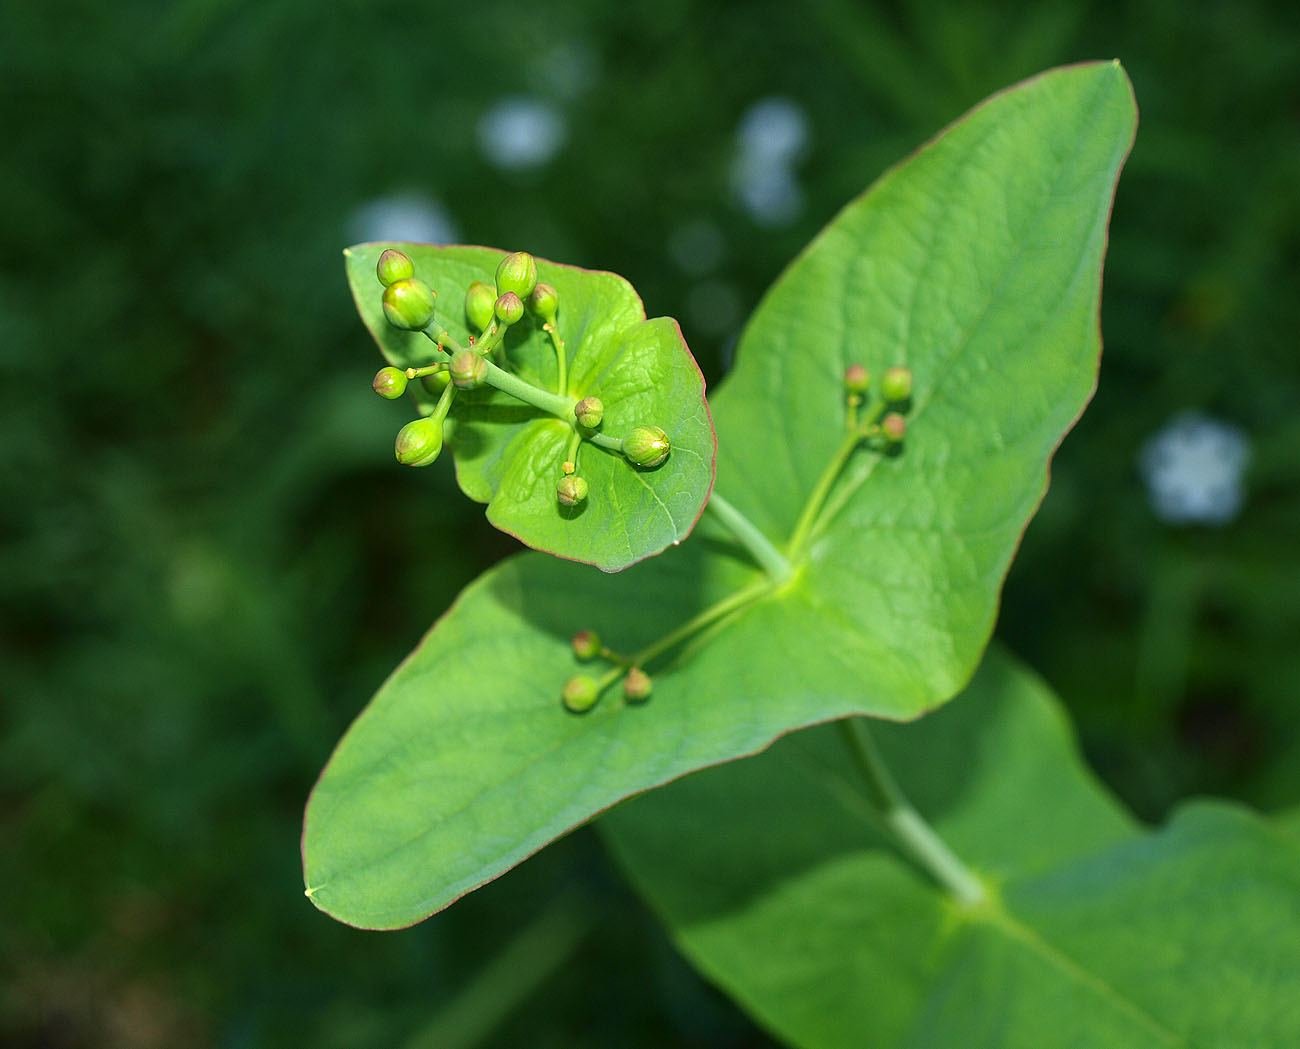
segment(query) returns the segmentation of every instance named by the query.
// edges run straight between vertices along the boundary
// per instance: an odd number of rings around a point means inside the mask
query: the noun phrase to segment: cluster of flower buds
[[[572,645],[574,656],[584,663],[603,658],[614,666],[599,678],[586,674],[576,674],[566,682],[562,691],[562,700],[565,707],[573,713],[585,713],[595,705],[604,691],[621,675],[623,680],[623,695],[627,701],[635,703],[643,702],[651,696],[652,680],[639,665],[605,647],[596,633],[590,630],[580,630],[573,636]]]
[[[911,371],[903,367],[892,367],[882,373],[879,384],[881,400],[865,419],[859,417],[871,386],[871,376],[862,364],[852,364],[845,371],[843,382],[848,410],[847,427],[863,438],[877,438],[883,440],[887,448],[896,448],[901,445],[906,431],[905,413],[911,405],[913,379]]]
[[[388,399],[399,399],[417,377],[440,398],[431,416],[405,425],[394,448],[398,462],[419,467],[436,461],[442,446],[442,426],[456,393],[488,383],[552,412],[543,398],[567,399],[566,352],[556,324],[560,299],[555,287],[538,280],[537,261],[525,251],[508,254],[499,262],[492,285],[478,279],[470,283],[464,298],[464,315],[472,332],[467,349],[434,322],[436,292],[416,277],[413,259],[397,249],[386,249],[377,260],[376,273],[383,290],[383,312],[389,323],[402,331],[423,332],[442,355],[432,364],[418,368],[383,367],[372,380],[375,392]],[[672,447],[667,433],[657,426],[637,426],[622,439],[601,433],[605,409],[599,397],[588,396],[572,402],[573,437],[556,486],[556,501],[562,508],[580,508],[588,497],[589,485],[577,472],[578,451],[585,439],[624,457],[634,468],[653,469],[666,462]],[[542,391],[512,376],[508,383],[501,370],[487,360],[500,346],[508,328],[520,322],[527,312],[552,339],[557,355],[557,395]]]

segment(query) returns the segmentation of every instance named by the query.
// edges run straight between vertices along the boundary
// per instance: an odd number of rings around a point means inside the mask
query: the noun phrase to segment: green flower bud
[[[898,403],[906,401],[911,396],[913,383],[912,374],[907,368],[897,367],[888,369],[883,373],[880,384],[881,394],[887,402]]]
[[[498,320],[507,326],[515,324],[523,317],[524,307],[521,299],[515,292],[505,292],[495,301],[495,314]]]
[[[475,388],[483,383],[487,368],[485,361],[477,352],[471,349],[465,349],[454,354],[450,362],[449,373],[452,381],[458,388],[465,389]]]
[[[380,369],[373,379],[372,386],[375,392],[386,399],[396,399],[402,396],[408,386],[408,380],[404,371],[395,367],[388,366]]]
[[[574,414],[577,421],[580,425],[589,429],[593,429],[599,426],[603,418],[603,403],[596,397],[585,397],[577,402],[574,408]]]
[[[623,439],[621,450],[630,463],[646,468],[653,468],[662,464],[668,457],[671,450],[671,446],[668,436],[662,428],[655,426],[637,426]]]
[[[844,375],[844,386],[848,393],[864,394],[868,389],[870,382],[870,374],[863,365],[854,363],[847,368]]]
[[[408,255],[395,249],[386,249],[381,254],[377,262],[376,271],[379,280],[386,288],[398,281],[412,278],[414,274],[414,264]]]
[[[906,430],[906,423],[904,418],[901,414],[894,412],[889,412],[881,420],[880,425],[881,431],[886,440],[892,443],[898,443],[902,441]]]
[[[562,701],[567,709],[575,713],[583,713],[591,709],[599,699],[599,691],[596,681],[588,675],[578,675],[569,679],[564,686],[562,694]]]
[[[526,252],[516,252],[504,257],[496,272],[495,282],[498,294],[503,295],[508,292],[513,293],[522,301],[532,293],[537,283],[537,270],[534,258]]]
[[[538,283],[526,300],[526,304],[530,312],[539,317],[545,322],[550,323],[554,322],[558,309],[558,294],[552,286],[546,283]]]
[[[625,698],[632,702],[642,702],[649,698],[652,690],[652,680],[644,671],[637,667],[633,667],[628,672],[623,681],[623,689]]]
[[[575,656],[579,659],[584,661],[593,659],[600,655],[602,646],[599,637],[593,630],[580,630],[573,636],[572,645]]]
[[[395,327],[406,330],[421,331],[429,325],[433,317],[436,293],[423,282],[413,278],[406,278],[387,286],[383,294],[383,309],[388,322]]]
[[[440,396],[450,382],[450,373],[445,369],[426,376],[422,376],[421,380],[426,390],[435,396]]]
[[[429,417],[416,420],[409,423],[400,430],[395,442],[395,453],[398,463],[409,466],[428,466],[437,459],[443,444],[443,430],[441,420]]]
[[[497,295],[492,287],[481,281],[473,281],[467,290],[465,308],[466,316],[471,325],[480,331],[485,331],[493,319]]]
[[[572,507],[582,502],[587,498],[589,487],[586,481],[576,475],[566,475],[557,483],[557,500],[563,505]]]

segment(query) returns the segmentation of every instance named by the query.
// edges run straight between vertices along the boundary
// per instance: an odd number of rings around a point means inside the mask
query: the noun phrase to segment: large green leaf
[[[342,741],[308,804],[304,841],[305,877],[314,903],[345,921],[378,928],[406,924],[433,912],[622,798],[702,767],[758,751],[788,730],[853,713],[907,720],[949,699],[971,674],[990,629],[1001,581],[1021,531],[1044,489],[1047,458],[1093,386],[1097,353],[1096,314],[1106,214],[1134,118],[1127,82],[1118,68],[1105,63],[1047,75],[993,99],[890,175],[842,214],[773,290],[743,341],[741,364],[716,401],[726,455],[719,460],[731,498],[780,541],[841,433],[840,374],[850,355],[833,319],[868,296],[888,311],[891,287],[859,286],[804,276],[878,271],[907,226],[942,253],[918,258],[903,254],[920,302],[938,298],[960,263],[988,294],[986,312],[941,340],[909,340],[906,359],[917,376],[917,402],[903,455],[884,459],[862,450],[830,498],[831,513],[785,583],[779,583],[652,672],[656,688],[649,704],[628,708],[613,694],[586,718],[567,715],[556,699],[563,681],[578,670],[567,641],[575,630],[593,627],[621,651],[632,652],[763,577],[708,517],[693,542],[611,579],[532,555],[513,559],[476,582],[388,681]],[[1038,213],[1038,223],[1018,223],[1019,255],[998,238],[981,255],[980,241],[919,232],[992,207],[1003,196]],[[785,346],[776,335],[796,308],[806,324]],[[897,361],[864,344],[862,356],[874,368]],[[804,383],[799,367],[819,373],[826,389]],[[1022,309],[1040,311],[1022,325],[1004,317]],[[1043,224],[1057,231],[1047,245],[1038,239]],[[1044,169],[1024,187],[1025,169]]]
[[[843,742],[833,727],[813,728],[786,738],[759,757],[703,772],[621,807],[600,823],[628,876],[658,911],[691,961],[779,1037],[800,1048],[1098,1049],[1181,1046],[1262,1048],[1300,1045],[1300,844],[1241,809],[1223,804],[1191,804],[1155,833],[1140,833],[1082,768],[1055,699],[1031,676],[994,651],[968,690],[945,709],[912,725],[878,727],[877,738],[904,787],[958,852],[998,888],[996,904],[964,910],[882,839]]]
[[[486,505],[488,521],[532,547],[614,572],[682,540],[694,527],[711,489],[716,444],[701,374],[673,319],[646,319],[641,300],[623,277],[538,260],[539,279],[556,287],[561,304],[557,323],[565,344],[568,373],[565,394],[575,397],[596,396],[606,405],[601,431],[618,437],[640,424],[661,426],[674,446],[668,462],[653,470],[635,468],[619,455],[584,443],[578,469],[590,494],[577,512],[558,505],[555,490],[573,425],[489,387],[457,396],[445,433],[463,492]],[[470,336],[463,310],[465,288],[476,279],[490,284],[504,252],[478,247],[375,243],[354,246],[346,252],[347,272],[360,315],[390,362],[402,367],[426,365],[439,357],[425,335],[398,330],[385,321],[375,266],[381,251],[395,246],[413,258],[418,276],[440,292],[436,320],[465,346]],[[510,371],[547,391],[555,390],[558,381],[556,351],[538,323],[530,317],[510,329],[505,345]],[[430,412],[436,399],[417,381],[409,389],[422,411]]]
[[[720,435],[717,487],[776,541],[788,536],[841,435],[834,422],[842,416],[840,378],[849,363],[864,363],[872,374],[905,364],[915,375],[905,454],[895,458],[859,454],[834,493],[812,545],[803,583],[812,601],[839,614],[841,644],[871,651],[870,677],[890,674],[927,706],[954,694],[971,674],[995,619],[998,592],[1024,528],[1046,489],[1049,458],[1094,391],[1100,346],[1098,316],[1102,261],[1114,184],[1132,140],[1136,114],[1128,80],[1116,62],[1055,70],[992,97],[884,177],[840,214],[791,266],[761,304],[738,346],[737,367],[712,403]]]

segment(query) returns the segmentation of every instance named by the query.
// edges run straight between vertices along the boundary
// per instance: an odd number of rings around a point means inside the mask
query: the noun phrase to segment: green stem
[[[977,906],[987,901],[987,890],[981,881],[948,846],[908,801],[885,764],[863,717],[848,717],[840,720],[838,724],[863,777],[870,800],[901,849],[925,870],[958,901],[968,906]]]
[[[790,562],[746,516],[718,492],[715,487],[705,508],[728,530],[775,583],[783,583],[791,579],[792,569]]]
[[[695,633],[724,617],[735,612],[770,592],[772,587],[769,581],[764,580],[736,591],[700,612],[627,659],[628,666],[643,667],[650,661],[689,638]],[[597,682],[598,690],[602,692],[615,682],[624,672],[625,667],[617,667],[606,672]]]
[[[797,559],[802,553],[817,517],[840,473],[863,438],[857,429],[846,433],[810,495],[796,524],[787,548],[790,559]]]
[[[441,421],[445,420],[457,394],[458,389],[453,383],[449,383],[443,390],[431,416]]]
[[[586,439],[598,447],[602,448],[620,455],[622,454],[622,439],[618,438],[599,432],[591,432],[584,435]]]
[[[561,395],[567,395],[567,357],[564,342],[560,337],[554,324],[548,322],[542,326],[549,333],[557,355],[557,381],[556,392]]]
[[[567,448],[564,463],[572,465],[572,472],[576,474],[578,463],[578,456],[582,438],[576,427],[570,437],[569,444]]]
[[[863,439],[869,436],[885,412],[886,405],[882,403],[877,405],[865,420],[848,429],[809,497],[796,524],[787,548],[790,559],[795,561],[803,553],[821,511],[835,483],[850,458]]]
[[[423,333],[427,338],[434,342],[437,347],[449,353],[453,354],[462,350],[460,343],[446,330],[439,331],[436,335],[425,329]]]
[[[496,388],[516,398],[568,422],[573,420],[573,410],[576,400],[566,396],[561,396],[542,389],[499,367],[485,357],[486,370],[485,381]]]

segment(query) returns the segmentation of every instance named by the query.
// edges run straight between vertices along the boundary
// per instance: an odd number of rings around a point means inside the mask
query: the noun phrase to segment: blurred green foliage
[[[1030,10],[989,0],[603,3],[419,5],[394,11],[350,2],[186,0],[105,5],[73,0],[55,16],[28,2],[0,11],[0,374],[0,837],[0,1041],[13,1046],[391,1046],[395,1045],[748,1046],[768,1044],[687,969],[612,875],[592,835],[582,831],[428,923],[400,934],[368,935],[335,925],[303,901],[295,846],[303,799],[333,742],[373,689],[467,581],[513,546],[456,493],[444,463],[417,474],[391,462],[391,438],[405,416],[366,390],[378,358],[347,297],[340,248],[359,236],[358,207],[391,194],[427,195],[443,207],[461,238],[626,274],[653,314],[677,315],[711,382],[720,378],[737,326],[793,252],[886,166],[989,92],[1055,63],[1118,56],[1134,80],[1143,119],[1114,217],[1102,323],[1107,347],[1096,401],[1057,459],[1052,490],[1011,575],[999,632],[1066,697],[1097,767],[1141,815],[1158,818],[1177,796],[1212,790],[1275,808],[1298,800],[1300,645],[1300,382],[1294,349],[1300,325],[1300,11],[1292,4],[1074,1]],[[1186,408],[1241,425],[1253,444],[1243,513],[1224,528],[1170,527],[1153,517],[1134,464],[1143,441]],[[737,125],[752,103],[776,95],[797,102],[810,134],[795,168],[804,203],[792,222],[766,227],[737,206],[730,181]],[[512,94],[541,99],[563,118],[565,139],[549,164],[503,171],[484,157],[477,130],[486,110]],[[548,959],[527,936],[535,915],[567,915],[570,890],[599,918],[594,932],[571,927],[572,953]],[[678,263],[682,230],[705,230],[715,261]],[[407,557],[399,579],[385,571],[395,549]]]

